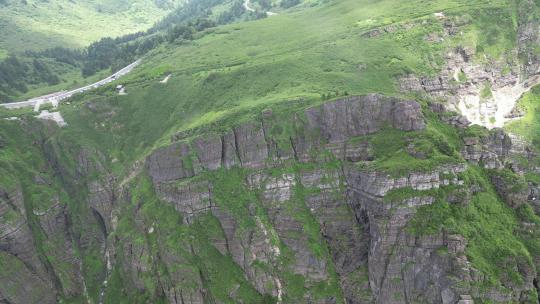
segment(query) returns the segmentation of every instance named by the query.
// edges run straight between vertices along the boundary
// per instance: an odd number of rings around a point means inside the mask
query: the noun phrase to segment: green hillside
[[[65,47],[83,47],[105,36],[115,37],[146,30],[183,2],[174,0],[142,0],[130,1],[124,0],[106,1],[102,0],[80,1],[57,0],[45,1],[30,0],[26,1],[14,0],[5,0],[0,2],[0,51],[0,56],[6,52],[15,52],[29,50],[42,50],[48,48],[60,46]]]
[[[468,14],[473,22],[466,27],[471,35],[482,37],[489,26],[507,30],[502,22],[513,15],[505,0],[499,1],[478,1],[465,7],[465,2],[431,1],[427,4],[409,2],[396,5],[394,1],[370,2],[342,1],[245,23],[234,24],[208,30],[198,39],[173,46],[165,45],[145,57],[142,66],[122,81],[134,93],[127,96],[108,96],[114,93],[106,89],[95,96],[101,105],[114,104],[123,129],[110,130],[119,133],[119,140],[132,140],[142,147],[151,146],[160,138],[167,140],[173,133],[215,123],[219,125],[230,118],[232,122],[237,122],[239,116],[249,119],[251,114],[272,105],[284,107],[308,106],[341,96],[379,92],[398,96],[397,78],[408,73],[423,75],[434,75],[440,67],[444,50],[462,41],[460,37],[440,43],[427,42],[425,37],[429,32],[443,32],[442,24],[433,16],[434,12],[444,11],[449,15]],[[370,30],[388,24],[396,25],[397,31],[374,39],[363,35]],[[506,35],[501,34],[491,40],[489,47],[500,49],[500,54],[511,49]],[[484,20],[479,18],[486,9],[492,10],[499,19]],[[79,104],[65,109],[67,115],[81,116]],[[147,123],[145,128],[138,128],[137,113]],[[158,82],[170,72],[172,76],[166,86]],[[148,134],[150,138],[140,134],[133,135],[133,131]],[[467,39],[465,43],[476,43]]]
[[[64,89],[76,88],[98,78],[87,78],[98,73],[102,76],[112,73],[141,57],[149,51],[165,41],[183,40],[192,40],[194,34],[207,28],[230,23],[263,18],[267,16],[266,10],[281,11],[300,4],[299,0],[283,6],[279,3],[250,3],[250,10],[245,9],[242,2],[230,0],[204,0],[195,2],[179,3],[154,1],[155,9],[140,10],[144,3],[111,3],[106,1],[100,4],[70,2],[70,13],[83,11],[90,7],[96,8],[94,14],[100,21],[107,21],[109,17],[114,23],[119,23],[124,15],[132,19],[143,13],[151,13],[152,22],[160,20],[154,24],[144,24],[138,21],[134,24],[139,27],[137,32],[128,30],[118,25],[97,23],[90,19],[91,13],[83,13],[89,24],[82,24],[83,17],[69,15],[61,20],[78,23],[74,26],[59,23],[56,17],[42,20],[54,20],[51,25],[62,31],[73,31],[81,27],[82,34],[73,32],[77,39],[81,39],[90,33],[95,36],[88,37],[88,44],[78,44],[57,43],[52,35],[42,36],[47,42],[40,42],[38,38],[28,37],[21,26],[16,26],[10,34],[10,26],[5,27],[6,37],[13,40],[5,43],[12,47],[27,40],[40,45],[38,49],[26,45],[17,51],[0,50],[0,102],[9,102],[34,97]],[[20,5],[27,9],[28,4],[16,2],[6,2],[0,9],[4,9],[5,17],[4,21],[16,18],[20,13],[18,9],[11,9]],[[51,9],[55,4],[39,2],[43,9]],[[47,14],[37,12],[35,18],[46,18]],[[28,22],[34,19],[21,15],[21,20]],[[30,10],[33,14],[38,6],[32,5]],[[152,13],[159,8],[161,14]],[[39,25],[40,30],[47,27]],[[115,34],[114,30],[118,31],[121,35]],[[63,39],[69,39],[65,34]]]

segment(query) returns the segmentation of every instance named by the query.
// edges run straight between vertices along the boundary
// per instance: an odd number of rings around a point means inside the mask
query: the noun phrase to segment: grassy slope
[[[526,113],[525,117],[516,121],[510,123],[505,127],[510,131],[519,134],[531,141],[540,149],[540,87],[535,87],[528,93],[523,96],[518,103],[518,107],[522,108]]]
[[[147,57],[143,65],[121,82],[128,85],[129,96],[113,96],[112,86],[80,98],[85,100],[94,99],[104,111],[114,108],[114,115],[105,119],[97,112],[90,112],[79,104],[63,107],[66,118],[73,126],[65,131],[78,137],[89,134],[99,145],[108,149],[112,156],[121,160],[139,156],[156,144],[167,142],[170,135],[178,131],[215,122],[225,117],[250,117],[238,114],[276,104],[288,107],[298,104],[292,100],[305,99],[303,106],[321,102],[321,94],[359,94],[375,92],[398,94],[395,89],[395,76],[410,71],[420,74],[433,74],[445,45],[428,43],[424,38],[427,33],[442,30],[441,25],[432,15],[439,11],[452,12],[471,11],[471,6],[501,7],[507,2],[462,1],[410,1],[398,4],[394,1],[350,1],[346,0],[287,14],[278,15],[266,19],[221,27],[199,39],[179,46],[165,46]],[[427,24],[375,38],[361,37],[362,33],[375,26],[412,19],[419,18],[418,23],[425,19]],[[174,75],[165,86],[157,82],[169,71]]]
[[[82,47],[105,36],[118,36],[147,29],[171,10],[172,6],[160,8],[151,0],[139,0],[133,1],[121,0],[107,1],[103,0],[77,1],[61,0],[45,1],[28,0],[26,5],[20,1],[8,0],[8,4],[4,6],[0,5],[0,52],[0,59],[6,51],[38,50],[57,46],[72,47]],[[168,1],[177,4],[182,1]]]

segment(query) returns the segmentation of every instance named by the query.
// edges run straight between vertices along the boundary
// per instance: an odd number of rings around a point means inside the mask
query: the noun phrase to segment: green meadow
[[[83,47],[105,36],[114,37],[145,30],[163,17],[183,1],[173,0],[156,2],[151,0],[116,0],[112,1],[100,0],[81,1],[59,0],[43,1],[33,0],[21,1],[9,0],[0,6],[0,48],[12,52],[16,52],[28,50],[42,50],[48,48],[60,46],[65,47]],[[0,59],[4,52],[0,51]]]

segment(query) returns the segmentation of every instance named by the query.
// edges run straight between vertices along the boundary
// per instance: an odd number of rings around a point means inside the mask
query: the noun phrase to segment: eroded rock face
[[[402,303],[413,297],[433,303],[456,303],[462,292],[457,290],[448,276],[460,261],[454,257],[441,257],[435,252],[441,248],[449,248],[462,256],[465,246],[457,244],[451,236],[443,235],[418,239],[406,232],[405,227],[420,206],[432,204],[434,197],[416,197],[390,204],[383,202],[383,198],[389,191],[406,188],[422,191],[450,185],[464,185],[456,176],[467,169],[465,165],[444,166],[430,173],[412,172],[406,177],[394,178],[380,172],[358,170],[352,167],[345,172],[338,170],[305,170],[301,174],[293,173],[276,176],[258,173],[248,176],[244,182],[251,188],[259,192],[262,206],[268,215],[268,222],[262,220],[252,211],[257,224],[248,230],[241,229],[239,220],[226,209],[214,204],[211,181],[182,181],[196,174],[186,167],[186,156],[192,148],[186,143],[177,143],[161,149],[149,156],[147,166],[159,196],[188,218],[210,211],[219,221],[224,232],[225,240],[214,240],[214,246],[223,254],[230,254],[259,292],[281,297],[283,279],[278,273],[261,270],[255,266],[260,263],[282,268],[278,262],[282,253],[275,243],[275,237],[294,253],[294,262],[288,266],[291,271],[304,277],[307,286],[327,281],[330,275],[328,265],[333,264],[348,303]],[[349,143],[351,138],[376,132],[386,125],[406,131],[422,130],[425,126],[419,105],[415,102],[371,95],[364,97],[353,97],[306,110],[302,115],[296,114],[293,119],[297,131],[283,144],[272,131],[274,124],[271,112],[263,113],[262,123],[254,122],[238,127],[226,135],[193,140],[198,166],[211,171],[221,167],[230,168],[234,165],[252,169],[259,169],[293,157],[300,161],[313,161],[312,150],[327,148],[340,160],[367,160],[371,157],[369,145],[365,142]],[[309,214],[320,226],[320,232],[329,250],[330,260],[323,259],[315,253],[299,218],[299,214]],[[335,299],[329,298],[316,303],[335,303]],[[299,191],[303,192],[300,202],[295,204]],[[412,264],[407,270],[402,269],[404,264]],[[308,293],[306,301],[314,301]]]
[[[511,208],[517,208],[527,202],[531,202],[534,207],[536,203],[538,187],[532,183],[528,183],[521,179],[528,172],[538,175],[538,172],[531,172],[530,168],[523,167],[520,158],[529,161],[534,161],[536,154],[533,147],[528,144],[521,138],[515,135],[510,135],[506,133],[501,129],[493,129],[486,135],[478,137],[466,137],[463,139],[464,145],[461,153],[464,159],[471,163],[478,165],[484,168],[494,170],[491,177],[491,181],[498,193],[506,202]],[[516,175],[512,178],[503,178],[502,172],[503,168]]]
[[[349,190],[349,198],[358,218],[365,216],[369,225],[369,252],[368,256],[369,282],[376,303],[408,303],[413,297],[421,302],[434,303],[455,303],[458,298],[457,290],[449,276],[453,269],[454,258],[439,256],[436,251],[449,245],[448,237],[443,234],[424,237],[416,237],[408,233],[404,228],[416,213],[416,208],[434,203],[435,198],[430,196],[415,197],[395,202],[385,202],[384,197],[389,191],[406,188],[411,188],[417,190],[426,190],[435,189],[450,183],[457,185],[462,184],[458,179],[447,181],[444,176],[456,175],[466,170],[466,165],[457,165],[437,169],[430,173],[412,173],[408,176],[400,178],[393,178],[385,174],[374,172],[366,172],[352,168],[347,173],[347,182]]]
[[[344,99],[290,115],[290,121],[278,121],[271,110],[264,111],[260,119],[237,126],[220,134],[211,134],[159,148],[147,156],[146,167],[153,191],[145,190],[150,197],[132,194],[133,189],[125,188],[104,168],[105,157],[96,151],[81,150],[76,153],[77,166],[73,169],[61,166],[55,146],[46,148],[50,163],[61,178],[87,177],[76,184],[88,191],[81,201],[80,221],[74,229],[68,206],[60,201],[51,203],[45,210],[33,210],[39,230],[58,246],[46,252],[55,258],[45,265],[39,258],[32,241],[33,235],[25,221],[21,192],[0,192],[0,231],[12,232],[15,237],[0,235],[0,263],[7,260],[16,266],[0,274],[0,282],[9,281],[9,287],[0,286],[0,302],[33,303],[35,296],[43,294],[42,303],[55,303],[56,297],[47,291],[53,289],[66,296],[80,296],[86,282],[75,249],[93,251],[107,266],[100,277],[106,287],[112,267],[122,275],[122,294],[135,294],[172,303],[214,303],[209,275],[221,269],[207,270],[203,260],[210,251],[233,264],[255,293],[268,296],[278,303],[342,303],[341,296],[347,304],[382,303],[472,303],[472,298],[490,299],[495,302],[518,302],[533,288],[536,272],[527,260],[516,264],[524,282],[520,284],[508,280],[504,282],[512,291],[484,290],[473,287],[484,279],[467,258],[468,241],[463,236],[442,231],[431,235],[416,234],[408,227],[419,209],[437,203],[437,189],[448,190],[446,200],[451,204],[466,207],[474,194],[485,190],[479,185],[465,184],[463,177],[470,166],[481,166],[490,170],[512,169],[515,174],[523,174],[527,170],[514,161],[516,155],[530,159],[534,154],[525,144],[499,130],[493,130],[481,136],[463,138],[463,160],[436,167],[429,171],[414,170],[402,175],[391,175],[366,165],[375,157],[369,142],[363,137],[389,127],[407,131],[421,131],[426,126],[419,104],[413,101],[371,95]],[[163,223],[145,213],[153,213],[146,204],[155,199],[165,211],[177,216],[177,221]],[[514,207],[527,200],[533,205],[540,192],[537,186],[530,185],[521,197],[508,197],[507,202]],[[226,292],[229,300],[240,303],[243,290],[239,284]],[[231,189],[224,195],[221,182],[227,183],[229,178],[249,196]],[[295,279],[303,295],[291,301],[291,281]],[[522,233],[533,235],[537,228],[530,223],[523,223]],[[203,228],[202,238],[186,232],[191,227]],[[492,183],[499,189],[511,186],[503,179]],[[215,222],[216,227],[197,227],[209,219]],[[176,233],[186,233],[186,239],[169,237]],[[289,134],[279,129],[279,124],[290,126]],[[19,295],[31,285],[35,292]],[[20,273],[11,280],[6,274]],[[340,291],[322,290],[329,286]],[[17,216],[5,216],[13,210]],[[57,280],[50,273],[62,275]]]
[[[44,212],[38,213],[37,218],[40,226],[46,237],[55,246],[50,246],[46,254],[51,257],[54,257],[50,263],[54,269],[63,276],[64,285],[62,285],[63,293],[68,297],[78,296],[83,288],[83,278],[80,267],[80,259],[76,255],[75,251],[76,246],[73,242],[71,234],[71,229],[67,213],[67,206],[60,204],[55,204]]]
[[[188,145],[181,143],[175,143],[175,144],[159,149],[152,154],[148,159],[148,167],[150,171],[150,174],[155,182],[158,182],[170,180],[175,180],[194,176],[193,166],[186,161],[190,155],[190,148]]]
[[[438,75],[434,77],[418,77],[414,75],[407,75],[399,79],[399,89],[404,92],[421,92],[436,98],[441,98],[447,101],[446,107],[450,110],[457,112],[466,117],[471,123],[491,128],[502,128],[506,122],[519,117],[523,113],[516,108],[516,104],[520,97],[534,86],[540,82],[540,57],[534,50],[540,41],[539,34],[540,25],[536,18],[531,18],[531,13],[537,9],[537,4],[532,0],[518,2],[516,49],[505,55],[503,60],[486,57],[488,63],[478,63],[476,50],[470,47],[460,46],[448,50],[444,57],[445,63]],[[440,20],[446,30],[444,36],[451,38],[461,31],[460,17],[456,16],[445,17]]]
[[[273,235],[281,241],[294,253],[295,261],[290,267],[294,273],[302,275],[308,285],[329,280],[328,263],[333,263],[340,280],[340,284],[348,303],[404,303],[406,299],[414,296],[430,303],[456,303],[465,292],[456,288],[450,276],[467,265],[464,255],[465,241],[456,236],[441,235],[419,238],[407,233],[405,228],[418,207],[434,203],[434,197],[419,197],[389,204],[383,201],[386,193],[393,190],[409,187],[418,190],[428,190],[451,184],[458,186],[462,184],[457,178],[448,180],[448,176],[456,176],[467,168],[464,164],[438,168],[434,173],[414,173],[402,178],[393,178],[382,173],[374,173],[350,168],[345,175],[340,170],[305,170],[301,175],[285,174],[277,177],[258,173],[250,176],[244,181],[250,187],[261,191],[261,202],[269,217],[269,226],[252,213],[257,220],[257,226],[247,230],[241,230],[239,221],[224,208],[212,205],[212,193],[208,194],[206,184],[196,190],[190,183],[181,183],[182,190],[158,186],[162,196],[186,216],[192,216],[194,210],[209,211],[220,221],[226,240],[215,240],[214,245],[223,254],[230,254],[235,262],[241,267],[259,292],[277,296],[282,292],[279,287],[283,279],[274,272],[266,272],[255,266],[260,263],[269,264],[278,269],[282,266],[276,263],[281,253],[279,248],[268,239]],[[313,253],[302,226],[294,214],[302,214],[304,208],[320,224],[322,235],[329,249],[331,260],[323,260]],[[309,190],[304,203],[291,209],[289,203],[297,195],[298,187]],[[455,256],[440,256],[437,251],[447,247]],[[471,280],[469,271],[462,273],[463,279]],[[334,303],[330,298],[323,303]],[[405,271],[402,265],[410,265]]]
[[[342,172],[334,171],[317,170],[310,172],[306,172],[301,175],[300,181],[306,188],[316,188],[321,190],[306,197],[306,205],[317,220],[321,228],[321,233],[328,244],[333,263],[341,280],[340,284],[348,303],[368,303],[374,300],[369,287],[368,279],[361,280],[368,277],[367,265],[369,246],[369,222],[366,214],[356,215],[351,207],[349,199],[343,195],[335,195],[343,181]]]
[[[56,294],[49,292],[55,288],[54,283],[51,278],[47,273],[47,269],[42,263],[34,246],[34,241],[32,233],[26,219],[22,192],[18,189],[9,193],[0,187],[0,264],[2,271],[0,271],[0,300],[9,303],[56,303]]]
[[[54,176],[65,187],[57,189],[58,194],[49,204],[46,209],[34,209],[33,212],[37,227],[44,237],[43,243],[44,255],[48,257],[44,262],[55,284],[56,293],[60,296],[68,298],[86,297],[87,289],[90,284],[98,284],[95,280],[104,279],[108,269],[108,260],[107,237],[109,232],[113,230],[113,211],[115,198],[115,190],[116,178],[105,169],[106,157],[97,150],[78,147],[64,146],[60,142],[49,140],[44,140],[41,147],[50,176]],[[81,258],[86,255],[92,255],[97,261],[90,266],[94,275],[90,280],[87,269],[89,265]],[[61,196],[68,197],[77,202],[76,217],[71,207]],[[66,164],[66,157],[74,161],[75,166],[71,167]]]
[[[384,97],[377,94],[361,97],[352,97],[309,109],[291,117],[295,132],[287,138],[282,137],[276,126],[284,123],[275,121],[271,111],[263,112],[260,122],[251,122],[237,127],[221,136],[212,136],[194,139],[191,145],[184,143],[176,143],[158,150],[148,157],[148,170],[158,194],[164,201],[169,202],[188,220],[208,211],[219,220],[224,233],[225,240],[214,239],[214,246],[223,254],[230,254],[259,292],[269,294],[281,300],[284,291],[283,280],[278,273],[266,271],[256,266],[262,263],[278,269],[285,267],[279,263],[282,253],[275,239],[283,243],[293,253],[294,259],[287,269],[293,273],[304,277],[308,286],[328,281],[329,275],[328,263],[334,264],[348,303],[369,303],[375,299],[369,290],[368,270],[369,226],[367,213],[360,220],[354,211],[343,187],[344,175],[339,171],[330,172],[326,170],[307,171],[299,175],[291,173],[275,177],[261,172],[248,176],[245,182],[248,187],[260,193],[261,204],[269,216],[265,221],[251,211],[256,224],[253,228],[241,229],[238,220],[225,208],[215,205],[211,182],[185,180],[205,170],[229,169],[235,166],[252,169],[264,168],[287,160],[296,159],[302,162],[313,161],[313,150],[328,149],[338,159],[357,161],[371,159],[369,143],[362,141],[351,143],[350,138],[374,133],[387,126],[406,131],[422,130],[425,125],[419,104],[415,102]],[[297,214],[309,214],[321,226],[323,239],[329,244],[331,260],[324,259],[312,250],[312,241],[306,234]],[[421,188],[431,186],[430,177],[412,175],[410,180]],[[299,189],[312,189],[301,201],[293,204]],[[335,303],[335,299],[330,298],[315,300],[308,293],[305,300],[318,303]],[[189,154],[196,154],[189,160]]]
[[[335,272],[347,303],[408,303],[412,301],[431,303],[472,303],[473,297],[502,301],[516,301],[532,287],[534,274],[526,275],[527,283],[515,287],[515,293],[506,293],[495,290],[484,291],[472,287],[483,279],[478,270],[474,269],[465,254],[467,240],[462,236],[443,232],[427,236],[412,234],[407,228],[419,208],[433,204],[437,200],[430,191],[449,186],[448,203],[466,206],[473,195],[484,190],[478,185],[466,185],[460,176],[468,169],[468,163],[445,164],[428,172],[414,171],[399,177],[352,165],[351,161],[369,161],[373,156],[368,142],[351,138],[371,134],[388,125],[406,131],[423,130],[424,124],[419,104],[413,102],[371,95],[364,97],[354,97],[312,108],[291,117],[294,133],[280,137],[271,111],[264,111],[260,122],[256,121],[237,127],[221,136],[215,135],[162,148],[148,157],[147,166],[155,188],[160,198],[174,206],[189,225],[199,216],[210,213],[218,220],[223,231],[223,237],[212,237],[212,244],[221,254],[230,255],[258,292],[282,299],[286,294],[284,273],[289,272],[303,276],[306,288],[328,281]],[[480,137],[464,138],[463,158],[471,164],[499,171],[512,164],[515,155],[530,157],[532,151],[497,128]],[[258,199],[247,206],[249,215],[256,223],[246,228],[234,212],[216,202],[212,179],[212,170],[250,169],[242,184],[257,193]],[[347,165],[340,168],[306,168],[276,175],[266,171],[291,161],[323,163],[328,160],[313,151],[327,151]],[[328,251],[326,259],[315,251],[314,241],[306,231],[306,217],[318,224],[318,231]],[[400,199],[387,199],[388,194],[400,190],[424,193]],[[315,299],[308,291],[303,298],[306,303],[337,303],[333,297]],[[519,202],[530,200],[538,191],[531,188],[525,197],[514,198]],[[282,264],[283,248],[293,257],[287,265]],[[258,207],[268,216],[261,219]]]
[[[115,180],[112,175],[105,174],[101,179],[90,181],[88,185],[88,202],[97,218],[98,222],[103,222],[103,229],[105,235],[112,230],[111,224],[115,198],[114,186]]]
[[[462,155],[466,160],[489,169],[500,169],[504,168],[504,165],[511,152],[512,146],[512,139],[501,129],[496,129],[489,133],[487,137],[476,137],[464,138],[464,147],[462,151]]]
[[[212,205],[210,198],[210,185],[206,180],[201,182],[189,182],[181,184],[176,184],[175,182],[161,183],[157,189],[158,194],[162,200],[172,203],[175,207],[176,210],[186,216],[185,220],[189,222],[190,219],[198,213],[209,211],[211,209]]]
[[[387,126],[406,131],[422,130],[425,126],[424,118],[419,104],[415,101],[398,99],[374,94],[372,95],[351,97],[308,109],[304,113],[296,114],[290,119],[296,131],[283,141],[279,139],[279,134],[272,134],[271,130],[274,124],[270,112],[261,118],[262,122],[251,122],[239,126],[221,136],[212,136],[195,139],[191,145],[184,142],[178,142],[154,151],[147,160],[147,167],[154,183],[158,183],[192,177],[204,170],[228,169],[236,165],[246,168],[264,168],[269,158],[276,161],[294,158],[304,162],[312,160],[312,149],[328,149],[339,159],[359,160],[370,158],[369,145],[362,141],[353,143],[347,141],[351,138],[374,133]]]

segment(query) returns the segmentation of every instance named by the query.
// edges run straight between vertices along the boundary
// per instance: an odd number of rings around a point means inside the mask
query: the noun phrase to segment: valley
[[[0,33],[0,49],[10,52],[14,52],[31,50],[33,51],[60,46],[73,48],[86,46],[106,36],[115,37],[146,30],[183,2],[179,1],[158,1],[146,0],[124,1],[105,1],[101,0],[81,1],[53,0],[49,1],[29,0],[25,1],[9,0],[0,2],[0,25],[3,29]]]

